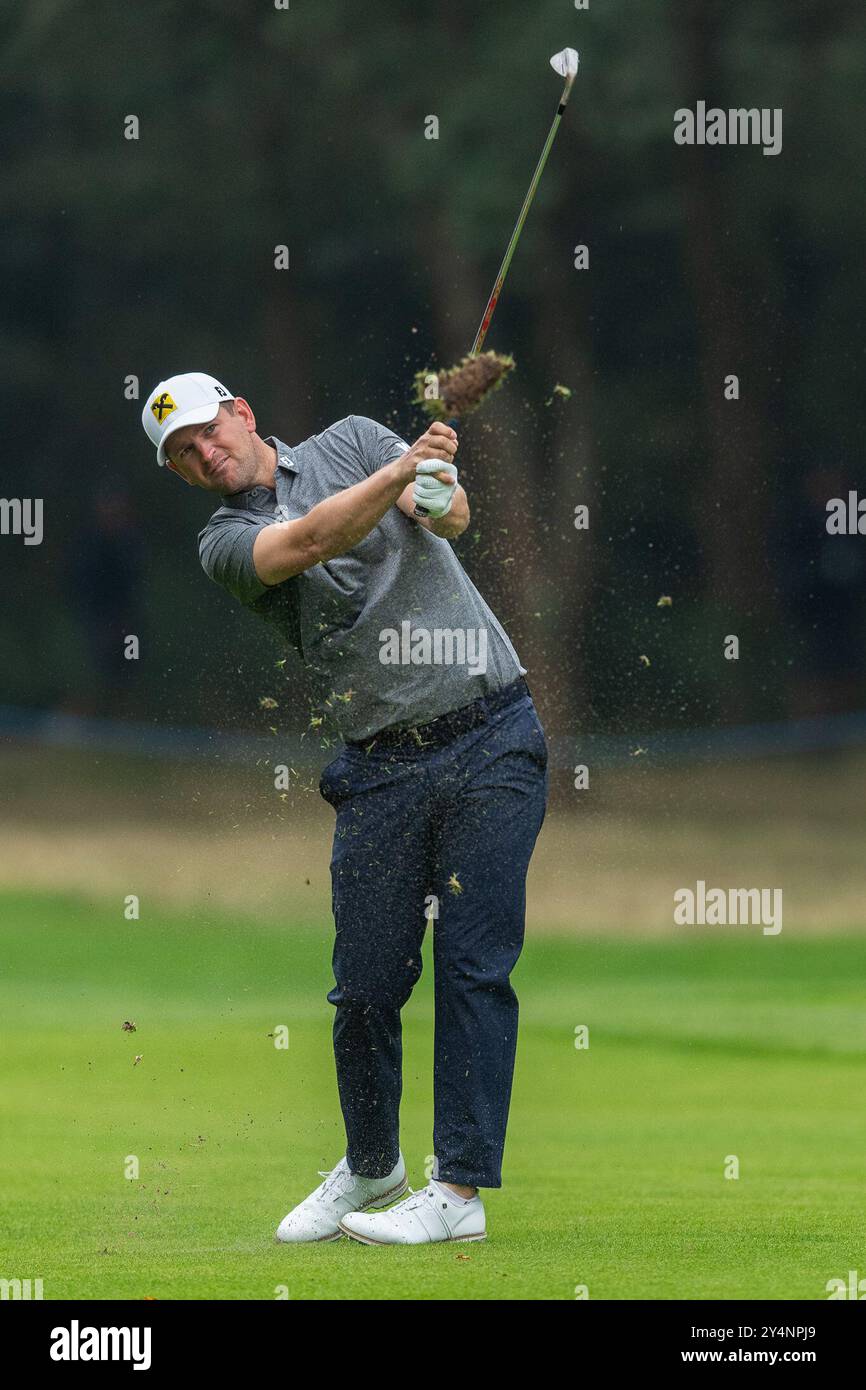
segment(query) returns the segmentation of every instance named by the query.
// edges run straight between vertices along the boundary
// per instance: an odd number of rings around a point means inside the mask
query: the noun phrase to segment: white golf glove
[[[418,464],[416,468],[416,479],[413,490],[413,501],[416,506],[424,507],[430,519],[438,519],[446,515],[452,505],[453,497],[457,484],[458,471],[455,464],[438,459],[428,459]],[[433,476],[427,476],[439,472],[447,473],[452,481],[446,484]]]

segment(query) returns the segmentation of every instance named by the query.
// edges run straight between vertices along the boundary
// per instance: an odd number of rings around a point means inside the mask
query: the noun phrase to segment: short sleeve
[[[353,415],[349,419],[353,428],[366,471],[372,474],[409,449],[410,445],[391,429],[368,417]]]
[[[275,524],[267,518],[240,514],[211,521],[199,535],[199,555],[202,566],[209,578],[226,589],[243,604],[250,604],[269,588],[257,575],[253,560],[253,548],[258,531],[265,525]]]

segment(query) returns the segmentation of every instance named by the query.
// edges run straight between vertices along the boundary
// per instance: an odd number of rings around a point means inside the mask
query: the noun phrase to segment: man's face
[[[253,439],[255,420],[249,404],[240,397],[234,401],[235,414],[231,414],[223,404],[213,420],[202,425],[187,426],[171,434],[166,445],[167,465],[189,484],[222,494],[229,494],[244,490],[253,485],[258,466]]]

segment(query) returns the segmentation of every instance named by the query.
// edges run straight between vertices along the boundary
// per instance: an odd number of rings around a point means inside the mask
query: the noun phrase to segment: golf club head
[[[551,57],[550,64],[556,73],[567,80],[570,86],[578,72],[579,60],[579,55],[577,50],[567,47]]]

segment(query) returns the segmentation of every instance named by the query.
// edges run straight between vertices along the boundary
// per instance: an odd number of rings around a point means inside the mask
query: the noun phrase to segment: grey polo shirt
[[[322,500],[365,479],[409,447],[398,435],[370,418],[351,415],[292,448],[272,435],[265,441],[277,450],[274,486],[228,495],[199,535],[199,554],[204,571],[250,610],[276,626],[311,671],[319,699],[345,739],[362,740],[388,726],[421,724],[464,705],[526,673],[507,635],[463,569],[450,544],[392,506],[372,531],[351,550],[274,586],[266,586],[256,575],[252,554],[258,528],[301,517]]]

